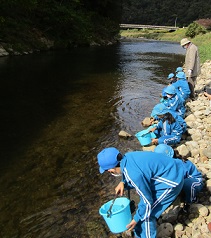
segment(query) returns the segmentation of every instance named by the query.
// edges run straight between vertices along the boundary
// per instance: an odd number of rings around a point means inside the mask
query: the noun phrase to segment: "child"
[[[167,78],[169,81],[170,79],[170,84],[174,83],[175,81],[176,83],[176,79],[174,73],[170,73]]]
[[[167,78],[169,81],[170,79],[170,84],[171,84],[177,81],[175,77],[174,73],[170,73]],[[165,93],[166,86],[162,91],[162,100],[161,98],[160,102],[165,102],[163,101],[167,99],[166,91]]]
[[[175,73],[177,74],[179,72],[184,72],[183,68],[181,67],[177,67]],[[185,74],[185,78],[186,80],[186,76]]]
[[[152,144],[175,144],[180,142],[182,134],[183,134],[183,130],[181,126],[178,121],[175,120],[171,113],[169,113],[167,108],[161,103],[162,104],[155,105],[157,106],[153,109],[154,111],[153,113],[157,116],[158,122],[159,123],[149,130],[150,131],[154,132],[157,138],[153,139],[152,140]]]
[[[179,195],[184,183],[184,171],[180,164],[177,163],[174,159],[170,158],[166,155],[147,151],[137,151],[129,152],[123,155],[115,147],[110,147],[102,150],[97,156],[100,173],[108,172],[112,174],[122,175],[122,180],[115,189],[116,194],[122,196],[125,188],[134,188],[140,197],[140,200],[138,206],[131,222],[126,226],[129,231],[135,230],[135,237],[138,238],[145,237],[156,238],[156,221],[161,215],[172,203],[177,197]]]
[[[176,113],[184,118],[185,112],[184,100],[176,93],[176,89],[173,85],[169,85],[169,86],[165,88],[165,92],[167,96],[168,99],[163,102],[164,104],[167,108],[172,110],[176,112]]]
[[[185,194],[185,203],[186,205],[197,202],[197,195],[202,189],[204,185],[203,180],[204,180],[201,173],[197,170],[196,166],[190,161],[184,157],[183,157],[179,154],[177,150],[173,150],[170,146],[164,144],[160,144],[162,145],[158,145],[153,152],[165,154],[176,160],[182,160],[184,169],[184,171],[185,169],[183,190]]]
[[[167,107],[162,103],[156,105],[155,106],[152,111],[151,116],[152,119],[151,122],[153,124],[155,120],[159,120],[159,117],[158,119],[157,114],[166,109],[168,110],[166,111],[168,112],[173,116],[176,121],[178,121],[178,122],[182,128],[183,133],[185,133],[187,128],[187,124],[184,119],[180,116],[174,111],[170,109],[165,108]]]
[[[175,73],[182,72],[183,72],[183,68],[181,67],[177,67],[175,71]]]
[[[172,83],[172,85],[176,88],[178,95],[180,95],[183,99],[185,101],[187,100],[190,94],[190,91],[188,83],[186,79],[185,74],[184,72],[178,72],[176,75],[176,82]]]

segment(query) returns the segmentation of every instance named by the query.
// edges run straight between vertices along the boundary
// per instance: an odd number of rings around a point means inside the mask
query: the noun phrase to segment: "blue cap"
[[[174,77],[175,76],[174,73],[170,73],[167,78],[168,79],[170,79]]]
[[[184,72],[178,72],[176,75],[177,78],[182,79],[186,79],[186,76]]]
[[[164,104],[162,103],[160,103],[156,105],[155,106],[152,111],[151,116],[152,117],[154,117],[158,115],[162,115],[167,113],[168,111],[168,110]]]
[[[168,94],[175,94],[176,93],[176,89],[173,85],[169,85],[169,86],[165,88],[165,92]]]
[[[168,156],[173,158],[174,154],[174,151],[171,146],[164,144],[159,144],[159,146],[158,144],[154,150],[154,152],[159,153],[166,154]]]
[[[120,152],[115,148],[113,147],[109,147],[104,149],[97,155],[98,163],[100,167],[99,169],[100,173],[102,173],[106,170],[110,169],[115,168],[119,161],[117,161],[117,156]]]
[[[183,72],[183,68],[181,67],[177,67],[175,72],[178,73],[179,72]]]

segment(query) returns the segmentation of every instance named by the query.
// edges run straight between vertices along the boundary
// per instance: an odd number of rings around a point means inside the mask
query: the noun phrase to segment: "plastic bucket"
[[[148,129],[147,130],[143,130],[135,134],[135,135],[139,141],[142,146],[148,145],[151,144],[151,140],[152,138],[156,138],[155,134],[153,132],[149,132]]]
[[[102,215],[109,228],[112,233],[119,233],[123,232],[127,230],[126,225],[127,225],[131,222],[132,218],[132,217],[130,209],[130,201],[128,198],[124,197],[121,197],[116,199],[112,207],[110,216],[107,216],[107,213],[110,207],[113,200],[111,200],[103,205],[101,207],[99,210],[100,215]]]

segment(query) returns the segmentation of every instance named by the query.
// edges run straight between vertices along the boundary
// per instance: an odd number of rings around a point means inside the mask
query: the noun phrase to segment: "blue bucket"
[[[111,200],[103,205],[101,207],[99,210],[100,215],[102,215],[109,228],[112,233],[119,233],[123,232],[127,230],[126,225],[127,225],[131,222],[132,218],[132,217],[130,209],[130,201],[128,198],[124,197],[121,197],[116,199],[112,207],[110,216],[107,216],[107,213],[110,207],[113,200]]]
[[[135,134],[135,135],[139,141],[142,146],[145,146],[151,144],[151,140],[152,138],[156,138],[156,136],[153,132],[149,132],[150,126],[148,129],[144,130],[141,131]]]

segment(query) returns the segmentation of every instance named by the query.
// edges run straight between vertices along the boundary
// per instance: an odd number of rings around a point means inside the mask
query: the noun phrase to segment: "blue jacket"
[[[134,216],[134,220],[137,222],[140,220],[144,220],[150,217],[154,207],[159,200],[154,201],[155,195],[157,191],[162,190],[163,192],[167,189],[176,187],[184,182],[184,170],[181,165],[182,161],[178,162],[166,155],[158,153],[146,151],[135,151],[126,153],[120,163],[121,170],[123,173],[123,181],[127,187],[135,188],[140,197],[140,201],[138,207]],[[152,215],[156,217],[156,212]],[[175,197],[179,194],[175,194]]]
[[[171,113],[175,120],[181,125],[183,132],[183,133],[186,132],[187,128],[187,124],[183,118],[174,111],[169,109],[168,112]]]
[[[163,102],[165,106],[169,109],[174,110],[172,111],[178,112],[176,113],[184,118],[184,115],[186,110],[184,105],[184,101],[179,95],[175,94],[172,98],[169,98]]]
[[[187,130],[187,124],[184,119],[175,112],[175,111],[168,109],[168,111],[180,125],[181,125],[183,133]],[[154,116],[154,119],[158,121],[160,121],[160,118],[156,116]]]
[[[177,79],[177,82],[171,84],[176,88],[178,95],[179,93],[184,100],[185,100],[189,97],[190,93],[189,85],[188,84],[187,80],[183,79],[179,79],[178,81]]]
[[[179,123],[178,121],[173,122],[175,123],[169,124],[167,119],[164,123],[162,120],[159,120],[158,125],[157,123],[156,129],[154,132],[157,136],[158,134],[158,144],[170,144],[179,143],[181,139],[181,137],[183,133],[183,129]]]
[[[202,176],[201,172],[199,172],[195,165],[190,161],[188,160],[184,162],[181,163],[183,163],[184,171],[184,176],[185,180],[187,178],[197,178],[202,180],[203,177]],[[180,159],[176,159],[175,158],[176,162],[181,161]]]

